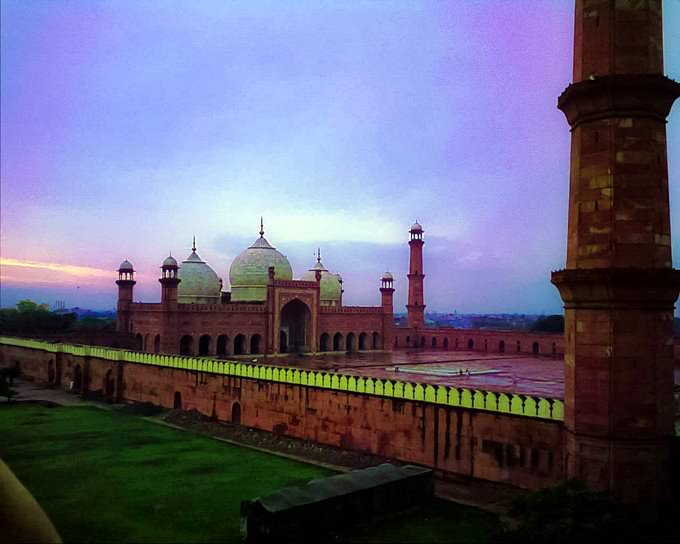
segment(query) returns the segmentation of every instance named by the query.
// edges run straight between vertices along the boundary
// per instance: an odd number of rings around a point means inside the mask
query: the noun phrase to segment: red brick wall
[[[512,331],[486,331],[473,329],[427,328],[417,330],[409,328],[394,328],[394,335],[396,343],[395,347],[401,348],[410,347],[420,347],[424,338],[424,348],[433,349],[432,338],[436,339],[435,349],[456,350],[468,350],[495,353],[499,353],[502,349],[505,354],[534,354],[534,344],[538,344],[538,355],[554,355],[562,358],[564,351],[564,334],[558,334],[518,332]],[[470,349],[470,339],[473,343]],[[448,346],[444,343],[448,339]]]
[[[477,477],[527,488],[535,488],[557,484],[562,478],[562,427],[561,423],[446,406],[296,385],[217,375],[139,364],[113,362],[64,354],[54,354],[8,346],[0,346],[3,367],[19,361],[23,372],[40,380],[47,380],[48,363],[57,355],[62,358],[62,387],[67,387],[73,378],[75,365],[80,364],[84,372],[84,387],[89,393],[102,394],[108,370],[117,378],[116,395],[125,400],[150,403],[173,409],[176,393],[181,394],[182,408],[216,416],[221,420],[231,421],[234,404],[239,403],[241,424],[269,431],[350,449],[362,450],[435,468],[443,471]]]

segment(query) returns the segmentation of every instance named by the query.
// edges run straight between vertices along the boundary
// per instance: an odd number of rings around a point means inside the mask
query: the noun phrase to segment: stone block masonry
[[[95,347],[58,344],[3,337],[0,341],[1,366],[19,365],[22,374],[88,395],[101,395],[115,401],[149,402],[163,407],[197,411],[206,415],[267,431],[374,454],[431,467],[441,472],[465,475],[527,488],[538,488],[557,484],[563,477],[562,444],[563,405],[560,400],[387,380],[340,375],[332,372],[314,371],[184,357],[165,356]]]

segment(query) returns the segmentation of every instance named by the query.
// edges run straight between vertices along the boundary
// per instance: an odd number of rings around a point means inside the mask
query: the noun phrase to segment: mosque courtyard
[[[524,394],[557,399],[564,399],[564,364],[562,358],[547,356],[532,356],[524,354],[505,354],[470,351],[416,350],[399,350],[385,353],[366,353],[308,356],[290,356],[268,359],[266,363],[315,370],[329,370],[348,375],[396,380],[481,390]],[[264,358],[257,358],[257,362],[264,363]]]

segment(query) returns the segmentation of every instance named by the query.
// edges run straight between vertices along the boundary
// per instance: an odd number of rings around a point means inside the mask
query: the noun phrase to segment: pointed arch
[[[81,392],[83,384],[83,378],[82,369],[80,365],[76,365],[74,369],[73,377],[72,390],[77,393]]]
[[[200,336],[199,341],[199,347],[198,356],[206,356],[210,354],[211,342],[211,335],[205,334]]]
[[[246,353],[246,337],[242,334],[238,334],[234,340],[234,355],[241,355]]]
[[[193,356],[193,337],[190,335],[183,335],[180,340],[180,355],[187,356]]]
[[[330,350],[330,335],[327,333],[323,333],[320,338],[319,347],[320,352],[325,352]]]
[[[303,301],[298,298],[294,298],[285,304],[281,309],[280,317],[281,323],[281,330],[286,333],[287,339],[287,351],[294,352],[305,352],[310,351],[310,347],[312,343],[311,332],[311,311],[307,305]]]
[[[240,425],[241,423],[241,407],[239,403],[238,402],[234,402],[232,406],[231,417],[231,423],[235,424],[236,425]]]
[[[260,354],[261,352],[261,335],[257,334],[255,334],[251,336],[250,343],[250,353],[253,354]]]
[[[216,346],[216,355],[219,357],[225,356],[229,354],[229,338],[226,334],[218,335]]]
[[[352,352],[356,349],[355,340],[355,335],[353,332],[349,332],[347,336],[346,343],[346,351],[348,352]]]

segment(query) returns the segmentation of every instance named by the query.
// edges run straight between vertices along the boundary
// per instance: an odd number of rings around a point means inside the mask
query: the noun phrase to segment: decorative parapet
[[[289,288],[305,288],[312,289],[317,287],[318,285],[316,281],[298,280],[285,280],[275,279],[273,283],[274,287]]]
[[[177,311],[182,312],[209,312],[213,313],[217,312],[230,313],[264,313],[266,309],[264,304],[257,302],[251,303],[202,304],[190,303],[177,303]],[[133,303],[129,306],[131,310],[141,311],[160,312],[166,311],[161,303]]]
[[[37,340],[9,337],[0,337],[0,344],[51,352],[61,352],[79,356],[89,356],[107,360],[166,367],[195,372],[201,372],[335,390],[414,401],[528,417],[560,421],[564,420],[564,405],[561,400],[533,396],[427,384],[341,374],[333,372],[317,371],[201,358],[154,354],[103,347],[56,343]]]
[[[237,312],[264,313],[266,309],[264,304],[255,302],[246,304],[238,303],[214,304],[193,304],[179,303],[177,306],[178,311],[183,312],[192,312],[196,311],[205,312],[221,312],[230,313]]]
[[[372,314],[381,315],[383,314],[383,310],[382,306],[378,307],[350,306],[321,306],[321,313],[329,313],[352,314]]]

